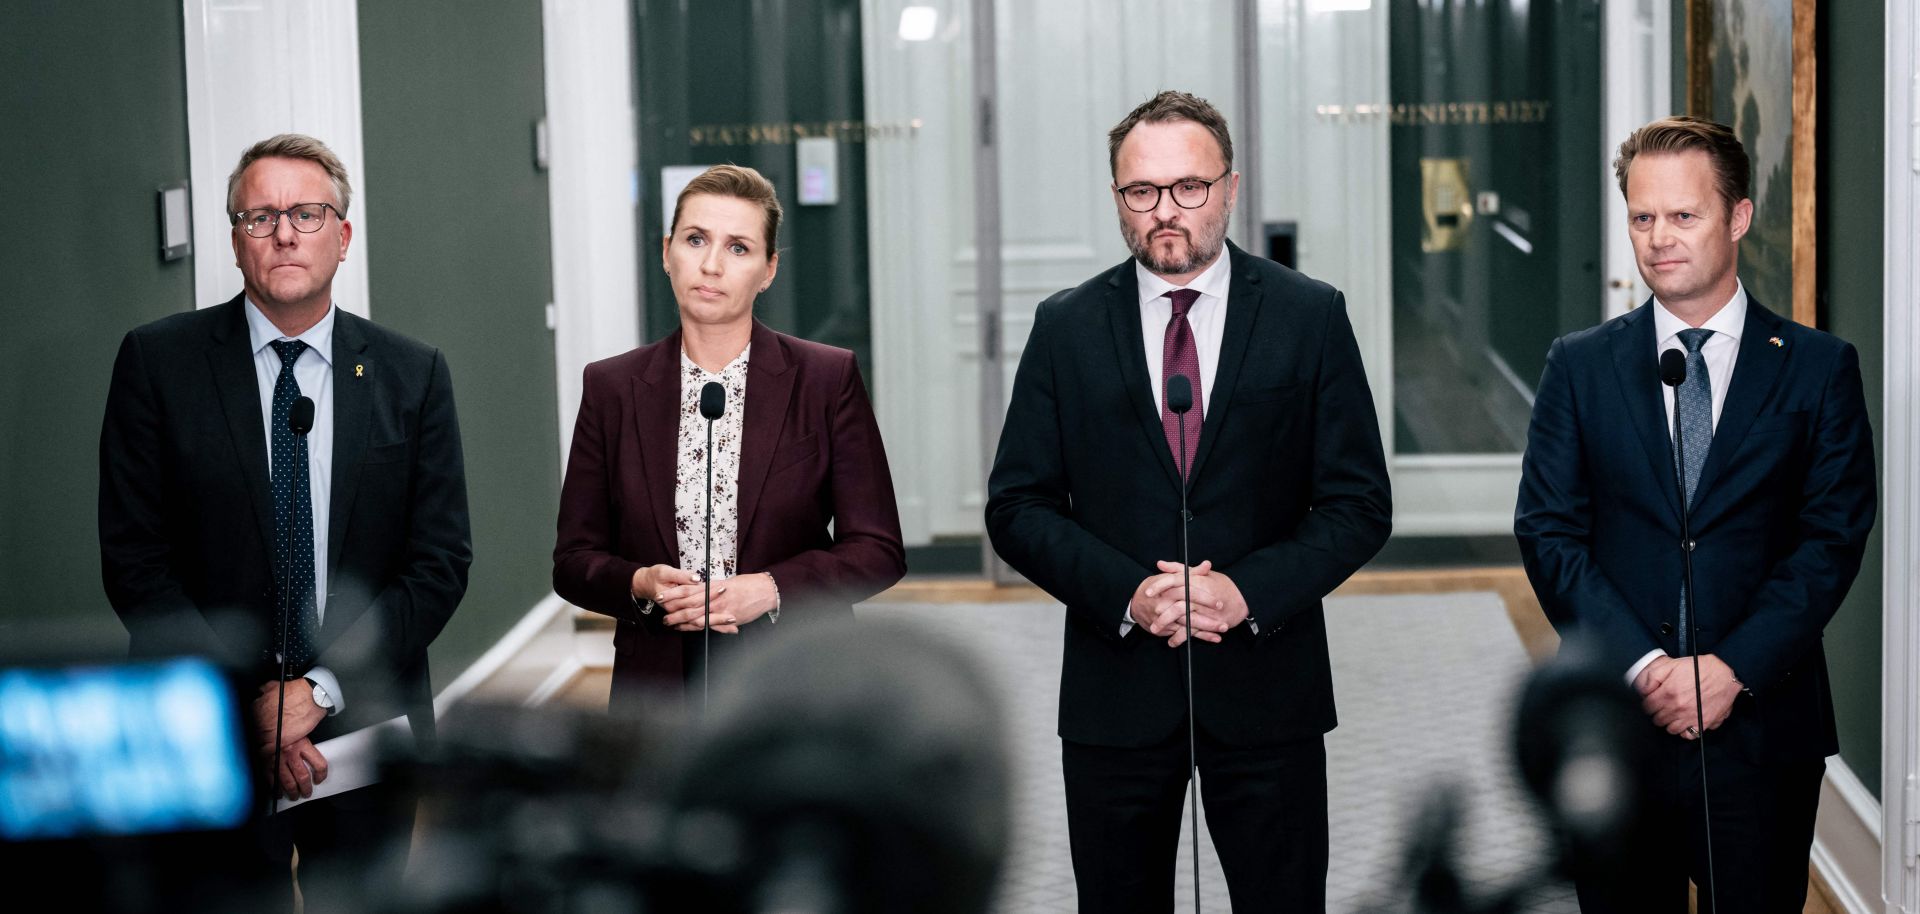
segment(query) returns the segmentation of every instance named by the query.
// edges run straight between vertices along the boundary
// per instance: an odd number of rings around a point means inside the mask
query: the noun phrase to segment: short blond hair
[[[1751,162],[1741,142],[1728,126],[1706,119],[1689,116],[1672,116],[1652,122],[1634,131],[1619,147],[1613,166],[1622,195],[1626,195],[1628,174],[1634,160],[1641,155],[1673,154],[1695,151],[1707,154],[1714,172],[1716,193],[1727,205],[1728,211],[1749,195]]]
[[[669,237],[676,229],[683,205],[689,197],[701,194],[735,198],[760,205],[765,213],[766,251],[770,258],[777,250],[777,235],[783,212],[775,187],[763,174],[750,167],[731,164],[714,165],[690,181],[677,197],[671,222],[666,229]]]
[[[352,189],[345,166],[338,157],[324,142],[308,135],[285,133],[257,142],[244,152],[229,177],[228,184],[227,210],[230,220],[235,218],[233,214],[239,211],[238,190],[244,173],[255,162],[264,158],[286,158],[310,161],[318,165],[327,173],[337,199],[334,204],[341,218],[345,218],[351,203]]]

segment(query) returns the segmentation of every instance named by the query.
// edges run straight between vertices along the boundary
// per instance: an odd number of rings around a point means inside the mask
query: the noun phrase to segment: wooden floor
[[[1335,596],[1475,592],[1490,591],[1500,595],[1515,631],[1529,655],[1538,663],[1554,654],[1560,641],[1543,613],[1522,569],[1515,567],[1361,571],[1334,592]],[[980,578],[916,579],[901,582],[876,598],[875,602],[938,604],[1042,602],[1051,598],[1033,585],[997,586]],[[556,703],[580,707],[604,707],[610,684],[610,670],[588,669],[552,697]],[[1809,893],[1802,914],[1843,914],[1844,909],[1835,901],[1830,890],[1809,865]]]

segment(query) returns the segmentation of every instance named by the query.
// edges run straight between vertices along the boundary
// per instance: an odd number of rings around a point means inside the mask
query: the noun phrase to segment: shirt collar
[[[697,373],[701,377],[723,377],[730,376],[744,370],[749,362],[751,341],[747,346],[732,360],[717,373],[710,373],[693,361],[683,347],[680,352],[682,368],[691,374]]]
[[[248,296],[245,300],[244,312],[246,316],[252,352],[257,355],[272,342],[287,339],[293,339],[306,343],[328,365],[332,364],[331,352],[332,332],[337,306],[331,304],[323,318],[297,337],[286,337]]]
[[[1225,300],[1230,277],[1229,261],[1231,256],[1224,246],[1219,257],[1209,266],[1184,287],[1176,286],[1149,270],[1137,260],[1134,261],[1140,296],[1140,304],[1144,306],[1178,288],[1186,288],[1199,292],[1203,296]]]
[[[1734,296],[1702,325],[1701,329],[1711,330],[1717,335],[1723,335],[1738,343],[1743,331],[1747,309],[1747,296],[1743,284],[1737,280]],[[1686,322],[1675,316],[1656,297],[1654,315],[1656,336],[1663,348],[1675,340],[1680,332],[1691,327]]]

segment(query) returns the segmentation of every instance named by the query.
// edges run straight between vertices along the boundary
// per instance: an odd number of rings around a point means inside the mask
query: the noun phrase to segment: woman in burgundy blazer
[[[679,199],[662,257],[679,305],[682,326],[664,339],[588,366],[561,497],[553,576],[554,590],[569,602],[617,618],[612,711],[634,711],[648,688],[674,688],[699,674],[704,633],[700,573],[705,543],[706,422],[698,411],[699,389],[709,380],[724,384],[727,412],[714,424],[712,649],[716,668],[745,643],[825,620],[852,616],[852,604],[880,592],[905,574],[904,552],[889,468],[873,412],[852,353],[775,332],[752,318],[753,299],[774,280],[780,210],[772,185],[754,169],[718,165],[690,183]]]

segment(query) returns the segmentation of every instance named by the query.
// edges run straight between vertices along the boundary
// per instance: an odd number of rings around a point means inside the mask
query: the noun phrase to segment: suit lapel
[[[651,347],[651,351],[632,380],[633,422],[637,433],[643,486],[648,495],[660,544],[673,565],[679,564],[675,495],[680,401],[679,357],[681,350],[681,332],[677,331]]]
[[[333,455],[327,551],[328,582],[337,581],[340,556],[346,533],[350,525],[360,471],[368,445],[376,382],[390,366],[381,365],[368,351],[370,342],[361,318],[336,308],[333,332]],[[345,371],[343,365],[359,365],[365,370]]]
[[[1114,270],[1108,282],[1106,307],[1120,371],[1124,394],[1141,429],[1148,439],[1149,450],[1155,454],[1168,482],[1176,487],[1180,484],[1178,470],[1166,441],[1157,395],[1148,394],[1150,383],[1140,310],[1138,282],[1133,261],[1129,260]]]
[[[237,296],[221,307],[229,312],[217,322],[212,344],[207,353],[215,387],[227,422],[228,431],[265,548],[271,553],[274,542],[273,511],[265,430],[261,412],[260,394],[244,312],[243,296]]]
[[[1711,492],[1712,485],[1725,468],[1732,455],[1737,452],[1760,409],[1773,390],[1787,356],[1785,348],[1772,346],[1769,340],[1780,335],[1782,319],[1763,307],[1749,296],[1747,314],[1739,345],[1739,351],[1718,422],[1695,491],[1694,502],[1696,513]]]
[[[786,422],[795,376],[785,348],[775,332],[756,320],[753,326],[745,399],[738,499],[737,535],[743,539],[749,531],[779,441]]]
[[[1229,295],[1223,337],[1210,397],[1203,403],[1204,420],[1189,483],[1198,480],[1206,465],[1212,444],[1217,439],[1231,403],[1262,299],[1262,290],[1258,283],[1258,271],[1250,268],[1245,255],[1229,243]]]
[[[1676,521],[1680,515],[1670,436],[1667,430],[1651,313],[1652,304],[1650,300],[1632,312],[1611,332],[1609,337],[1620,394],[1626,406],[1629,419],[1648,459],[1656,485]]]

